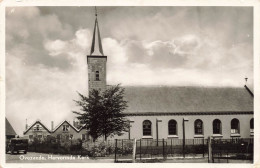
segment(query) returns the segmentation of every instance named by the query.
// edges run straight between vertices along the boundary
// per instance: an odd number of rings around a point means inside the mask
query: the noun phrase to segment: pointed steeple
[[[92,42],[90,55],[100,55],[104,56],[103,50],[102,47],[101,38],[98,24],[97,15],[97,10],[95,6],[95,16],[96,16],[94,28]]]

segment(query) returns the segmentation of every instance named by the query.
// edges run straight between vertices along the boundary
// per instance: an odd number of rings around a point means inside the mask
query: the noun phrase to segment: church
[[[246,85],[239,88],[223,87],[193,87],[153,86],[141,87],[135,86],[129,87],[125,87],[125,98],[128,102],[128,107],[125,113],[130,121],[131,127],[129,131],[122,136],[113,138],[131,139],[134,138],[141,139],[172,138],[178,138],[182,139],[184,131],[186,139],[201,138],[205,138],[211,136],[225,139],[235,137],[248,138],[253,136],[253,94]],[[88,72],[88,84],[89,90],[96,89],[105,90],[107,86],[106,77],[106,64],[108,57],[104,55],[97,17],[95,23],[91,49],[90,55],[87,56]]]
[[[126,132],[121,136],[110,137],[110,139],[164,139],[184,139],[206,138],[210,137],[227,139],[236,138],[249,138],[254,136],[254,114],[253,109],[254,95],[247,85],[239,87],[207,87],[185,86],[123,86],[125,89],[125,100],[128,101],[128,108],[124,111],[131,126],[129,132]],[[88,85],[89,91],[92,89],[98,89],[104,91],[108,86],[106,79],[107,68],[106,64],[109,57],[104,54],[102,45],[101,36],[99,29],[98,20],[96,14],[92,43],[89,56],[87,54],[88,76]],[[53,129],[53,122],[51,131],[39,121],[37,121],[29,127],[27,125],[24,134],[31,139],[36,131],[45,133],[39,137],[51,135],[59,137],[63,132],[70,138],[90,139],[85,130],[84,126],[80,126],[75,123],[71,124],[67,121],[64,121]]]

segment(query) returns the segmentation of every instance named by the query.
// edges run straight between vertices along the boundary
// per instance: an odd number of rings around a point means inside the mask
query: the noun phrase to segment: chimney
[[[51,131],[53,131],[54,127],[54,123],[55,122],[51,121]]]
[[[26,121],[25,130],[27,130],[28,129],[27,118]]]

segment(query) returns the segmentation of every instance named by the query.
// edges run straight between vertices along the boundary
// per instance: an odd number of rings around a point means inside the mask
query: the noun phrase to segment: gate
[[[126,163],[128,162],[132,162],[133,148],[133,142],[134,142],[133,140],[125,139],[115,139],[115,157],[114,155],[115,159],[114,158],[115,162],[122,162]]]
[[[212,142],[211,146],[212,148],[212,162],[215,163],[228,163],[232,161],[233,160],[242,160],[247,161],[245,160],[252,161],[253,161],[253,138],[235,138],[231,139],[213,139]]]
[[[166,159],[167,157],[167,150],[165,147],[167,146],[167,142],[163,139],[162,140],[146,139],[140,139],[136,141],[136,159],[143,160],[141,159],[154,158],[161,158]]]

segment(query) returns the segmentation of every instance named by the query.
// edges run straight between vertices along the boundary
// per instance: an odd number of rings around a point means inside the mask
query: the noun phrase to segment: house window
[[[40,127],[38,123],[34,128],[34,131],[39,131],[40,129]]]
[[[42,139],[43,136],[42,135],[38,135],[38,139]]]
[[[29,139],[33,139],[33,135],[29,135]]]
[[[254,121],[253,117],[250,121],[250,132],[253,133],[254,131]]]
[[[215,119],[213,122],[213,134],[221,134],[222,130],[221,132],[221,121],[219,119]]]
[[[82,134],[81,138],[83,141],[86,140],[86,134]]]
[[[99,71],[96,71],[95,75],[96,79],[96,81],[99,81],[100,80],[99,75]]]
[[[143,123],[143,136],[151,136],[152,135],[151,132],[151,124],[152,126],[151,121],[147,120],[146,119]]]
[[[239,120],[235,118],[236,119],[232,119],[231,122],[231,134],[239,134]]]
[[[168,134],[171,135],[177,135],[177,122],[174,120],[170,120],[168,123]]]
[[[62,139],[61,138],[61,134],[58,134],[57,137],[58,140]]]
[[[199,135],[203,134],[203,123],[200,119],[196,119],[198,120],[195,120],[194,125],[195,131],[195,135]]]
[[[69,125],[63,125],[63,130],[64,132],[69,131]]]

